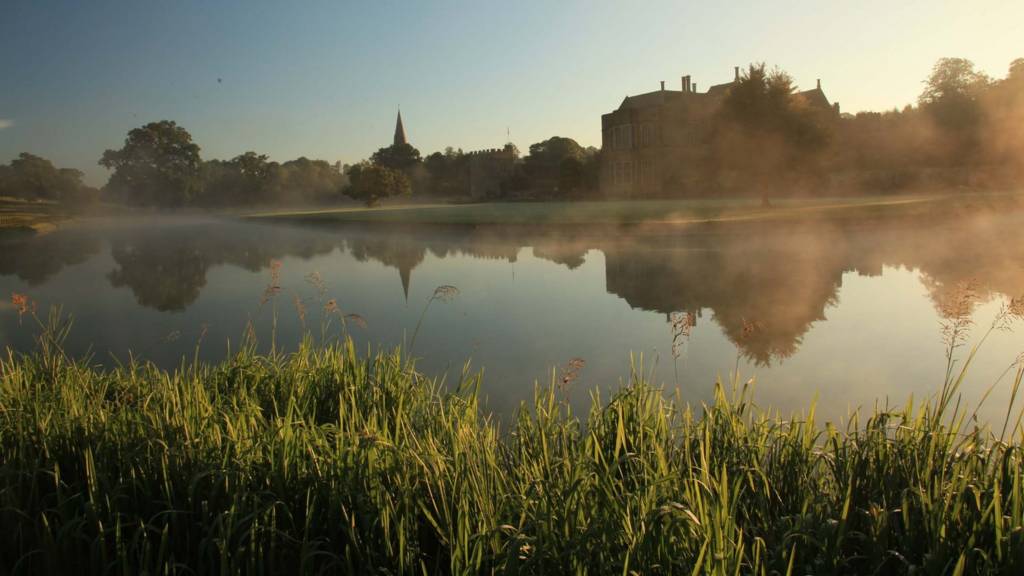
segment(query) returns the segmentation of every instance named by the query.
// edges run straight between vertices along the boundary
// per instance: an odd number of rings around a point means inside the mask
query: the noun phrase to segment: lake
[[[0,240],[0,345],[19,351],[32,350],[33,322],[16,314],[8,295],[26,293],[44,310],[57,304],[75,320],[65,349],[109,366],[133,357],[173,368],[194,354],[212,362],[238,345],[250,320],[263,348],[293,349],[303,334],[339,334],[341,322],[323,309],[331,298],[343,312],[366,320],[349,319],[346,326],[361,347],[409,343],[422,314],[412,351],[422,372],[454,380],[470,360],[470,370],[484,369],[483,392],[487,408],[501,417],[532,396],[535,381],[561,377],[575,358],[584,360],[567,392],[576,409],[585,409],[592,389],[611,391],[630,376],[630,353],[656,381],[695,404],[710,399],[716,377],[728,378],[736,367],[744,379],[755,377],[757,403],[785,414],[806,409],[816,399],[820,417],[838,422],[856,408],[925,397],[941,387],[945,366],[942,324],[961,311],[973,322],[969,348],[1011,298],[1024,294],[1024,214],[1006,214],[930,225],[895,222],[842,226],[732,227],[695,232],[669,227],[614,228],[490,226],[308,225],[215,219],[155,218],[121,222],[83,222],[40,237]],[[1010,376],[999,377],[1024,349],[1024,321],[1014,331],[994,331],[976,359],[964,389],[965,400],[974,406],[993,383],[996,387],[979,412],[981,419],[1001,422],[1009,399]],[[457,286],[456,296],[427,305],[438,286]]]

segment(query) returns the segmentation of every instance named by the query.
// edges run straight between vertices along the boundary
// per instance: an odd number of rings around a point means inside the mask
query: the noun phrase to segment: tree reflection
[[[140,305],[163,311],[182,311],[198,298],[201,289],[206,283],[206,273],[209,266],[207,259],[198,245],[186,238],[167,239],[154,237],[144,237],[126,241],[118,241],[111,247],[111,254],[118,267],[107,275],[113,287],[129,287]]]
[[[809,227],[788,230],[732,229],[726,234],[689,234],[674,230],[646,230],[447,226],[413,227],[350,226],[308,227],[221,222],[189,225],[122,228],[98,232],[60,231],[48,236],[6,241],[0,250],[0,274],[13,275],[35,286],[46,282],[66,266],[78,264],[99,253],[103,239],[109,239],[114,267],[106,276],[113,287],[128,287],[140,305],[162,311],[182,311],[195,302],[206,285],[210,268],[228,264],[256,273],[283,257],[311,258],[341,249],[360,262],[373,261],[394,269],[407,298],[415,269],[424,264],[428,252],[438,259],[467,257],[515,262],[525,247],[533,247],[533,256],[576,270],[591,249],[603,253],[605,264],[605,290],[636,308],[668,315],[683,311],[696,319],[698,334],[712,320],[748,360],[765,365],[795,355],[813,324],[826,320],[829,308],[837,304],[845,273],[877,276],[888,266],[919,271],[922,285],[940,313],[959,296],[959,287],[969,280],[974,288],[971,306],[995,297],[1024,295],[1024,233],[1016,216],[990,217],[937,225],[875,225],[852,228]]]
[[[129,287],[140,305],[166,312],[182,311],[196,300],[207,281],[206,276],[210,267],[227,264],[234,265],[255,273],[269,266],[272,260],[286,256],[308,258],[334,250],[341,241],[338,237],[287,227],[249,227],[237,224],[186,226],[178,229],[134,230],[113,235],[110,255],[118,266],[107,275],[112,287]]]
[[[698,316],[707,309],[726,335],[749,360],[762,365],[791,356],[798,350],[804,335],[815,321],[824,320],[826,308],[836,304],[844,268],[842,254],[831,249],[811,250],[791,250],[788,241],[781,243],[765,237],[753,244],[740,238],[691,238],[668,245],[663,241],[652,245],[648,242],[602,247],[606,257],[606,285],[609,292],[623,298],[633,307],[669,314],[680,310]]]
[[[98,252],[101,244],[99,238],[92,234],[79,232],[60,231],[39,236],[0,241],[0,275],[13,275],[34,287],[44,283],[66,267],[82,263]]]

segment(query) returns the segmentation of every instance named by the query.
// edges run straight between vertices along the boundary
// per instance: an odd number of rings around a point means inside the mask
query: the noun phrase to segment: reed
[[[1024,489],[1019,415],[1009,418],[1000,437],[968,422],[946,388],[929,402],[855,417],[844,429],[816,422],[813,406],[803,418],[783,419],[756,408],[748,385],[736,378],[716,387],[713,403],[693,408],[645,381],[642,366],[632,367],[633,380],[606,400],[595,390],[589,414],[574,414],[561,393],[564,377],[536,387],[533,399],[502,425],[482,414],[477,402],[480,377],[467,373],[449,387],[419,375],[401,350],[358,353],[350,339],[324,345],[307,339],[294,354],[259,355],[250,343],[221,364],[186,363],[170,372],[140,362],[104,370],[60,353],[60,321],[44,347],[28,355],[6,354],[0,366],[0,573],[208,573],[231,574],[323,573],[820,574],[1024,574]],[[1024,372],[1017,366],[1011,387],[1018,390]]]

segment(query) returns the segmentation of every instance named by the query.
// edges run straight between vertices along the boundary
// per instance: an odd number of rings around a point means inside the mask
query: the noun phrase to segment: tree
[[[448,197],[468,195],[468,185],[467,158],[461,149],[457,150],[449,146],[443,152],[435,152],[427,156],[423,161],[428,177],[426,193],[433,196]]]
[[[271,164],[268,160],[268,156],[263,154],[258,154],[252,151],[247,152],[232,159],[230,162],[236,166],[240,175],[250,183],[254,185],[260,185],[264,183],[269,176],[271,168]]]
[[[1024,81],[1024,58],[1017,58],[1010,63],[1007,79],[1013,81]]]
[[[574,157],[566,157],[559,163],[558,189],[565,193],[570,193],[581,189],[584,183],[584,162]]]
[[[315,160],[303,157],[280,164],[270,161],[266,155],[250,151],[228,161],[214,160],[204,162],[202,166],[202,194],[194,200],[207,206],[224,205],[250,205],[254,203],[287,204],[323,203],[337,198],[347,182],[340,163],[331,164],[323,160]]]
[[[50,200],[68,204],[81,204],[91,200],[95,191],[83,183],[84,174],[80,170],[69,168],[57,168],[47,159],[28,153],[23,152],[8,165],[0,166],[0,195],[27,199]]]
[[[374,164],[402,171],[408,174],[410,170],[421,162],[421,156],[419,150],[407,143],[403,143],[381,148],[371,156],[371,162]]]
[[[249,151],[228,161],[214,160],[203,162],[201,169],[201,193],[192,199],[195,203],[211,206],[243,205],[267,201],[273,179],[279,167],[276,163],[268,162],[268,156]]]
[[[272,172],[272,186],[269,193],[274,202],[294,203],[323,203],[337,198],[345,185],[345,175],[338,171],[337,167],[323,160],[315,160],[302,157],[283,163],[280,167]]]
[[[938,125],[960,141],[961,146],[955,153],[963,153],[963,146],[973,145],[982,117],[982,109],[978,99],[981,93],[991,84],[991,80],[983,73],[976,71],[972,62],[962,58],[942,58],[935,64],[929,77],[924,81],[925,89],[919,97],[919,105],[932,115]]]
[[[574,140],[570,138],[555,136],[529,146],[529,154],[525,160],[527,165],[541,166],[545,167],[558,166],[563,160],[570,158],[581,161],[586,155],[586,150]]]
[[[529,155],[524,159],[523,174],[530,187],[548,192],[568,193],[580,187],[583,183],[583,164],[588,152],[574,140],[570,138],[555,136],[529,146]]]
[[[190,134],[174,122],[166,120],[147,124],[128,133],[123,147],[119,150],[106,150],[98,164],[114,171],[106,187],[107,192],[112,196],[132,204],[173,207],[186,205],[200,191],[200,147],[193,142]]]
[[[977,98],[977,102],[982,112],[981,126],[976,131],[979,151],[984,161],[990,168],[990,174],[997,173],[1006,187],[1017,187],[1024,178],[1024,130],[1020,130],[1024,123],[1024,58],[1018,58],[1011,63],[1005,79],[992,82]]]
[[[367,162],[362,162],[349,167],[347,174],[350,184],[345,188],[344,193],[351,198],[362,201],[368,206],[377,205],[381,199],[396,196],[407,195],[411,194],[411,187],[408,177],[400,171],[384,166]]]
[[[824,151],[829,139],[829,122],[833,111],[814,107],[796,94],[792,78],[778,67],[769,71],[764,63],[751,65],[729,89],[716,116],[710,136],[712,160],[707,166],[734,175],[737,184],[753,189],[758,189],[767,202],[767,195],[779,188],[793,186],[795,180],[813,172],[820,152]]]
[[[936,62],[929,77],[924,81],[925,89],[919,97],[919,105],[926,106],[935,104],[947,99],[960,98],[974,98],[985,88],[989,85],[991,81],[988,76],[975,70],[974,65],[970,60],[962,58],[941,58]]]
[[[30,199],[46,199],[55,200],[59,195],[59,188],[71,182],[61,182],[61,180],[75,180],[76,172],[80,184],[81,172],[72,170],[70,174],[63,177],[49,160],[24,152],[10,162],[12,191],[14,196]]]

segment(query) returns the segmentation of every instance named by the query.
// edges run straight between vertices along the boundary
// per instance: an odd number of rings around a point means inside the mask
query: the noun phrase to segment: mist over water
[[[461,293],[450,302],[434,302],[428,310],[413,350],[426,374],[456,379],[468,359],[473,370],[485,368],[483,394],[491,411],[507,415],[532,394],[534,380],[546,380],[576,357],[586,362],[569,394],[577,408],[586,406],[590,389],[613,390],[628,377],[631,350],[665,387],[694,402],[709,400],[716,375],[727,379],[737,365],[743,378],[756,377],[758,402],[786,413],[805,409],[816,395],[822,417],[837,421],[853,408],[887,401],[896,405],[937,392],[945,367],[940,327],[952,303],[970,289],[968,307],[976,339],[1010,298],[1024,294],[1024,217],[1014,214],[927,225],[898,223],[835,227],[818,225],[748,234],[734,232],[691,234],[679,229],[581,230],[562,227],[368,226],[316,227],[200,219],[71,227],[45,236],[5,242],[0,254],[0,294],[27,293],[43,308],[59,304],[74,320],[67,351],[109,366],[133,358],[172,368],[197,352],[203,360],[219,360],[237,345],[251,319],[264,349],[269,349],[276,314],[276,345],[292,350],[305,331],[319,336],[325,301],[334,298],[342,311],[365,317],[367,327],[349,326],[357,342],[363,347],[408,342],[424,306],[438,285],[455,285]],[[1015,332],[997,332],[987,342],[970,373],[964,396],[973,405],[1022,349],[1024,325]],[[0,346],[31,350],[33,328],[11,310],[0,310]],[[998,385],[980,412],[985,419],[1002,417],[1009,391]],[[672,313],[690,314],[696,323],[673,351]],[[273,262],[280,264],[280,293],[261,306]],[[326,288],[322,297],[307,275],[317,272]],[[301,320],[295,299],[306,312]]]

